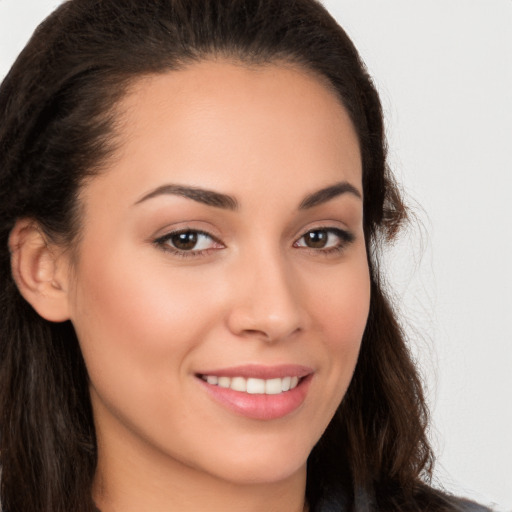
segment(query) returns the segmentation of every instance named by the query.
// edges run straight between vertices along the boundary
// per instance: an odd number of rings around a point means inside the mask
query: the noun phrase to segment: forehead
[[[119,145],[117,157],[105,177],[117,180],[119,189],[134,194],[127,189],[133,176],[137,177],[135,188],[139,194],[168,181],[211,188],[221,187],[226,193],[252,192],[262,180],[281,189],[292,189],[296,183],[304,190],[316,189],[346,178],[359,188],[361,181],[361,163],[358,139],[348,114],[333,90],[314,74],[296,66],[280,63],[251,67],[230,61],[212,60],[194,64],[182,70],[144,77],[135,81],[119,106],[119,121],[117,131]]]

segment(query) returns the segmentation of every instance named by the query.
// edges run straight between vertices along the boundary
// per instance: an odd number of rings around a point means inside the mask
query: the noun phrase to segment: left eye
[[[201,251],[213,248],[218,244],[209,234],[195,230],[187,230],[168,234],[158,240],[157,239],[157,244],[163,246],[167,245],[168,246],[179,251]]]
[[[322,228],[308,231],[299,239],[294,244],[295,247],[304,247],[312,249],[323,249],[340,248],[346,243],[352,242],[353,237],[348,232],[335,228]]]

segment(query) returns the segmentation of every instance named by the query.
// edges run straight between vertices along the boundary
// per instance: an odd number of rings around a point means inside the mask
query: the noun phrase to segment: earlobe
[[[54,245],[50,244],[37,223],[29,219],[22,219],[17,222],[11,232],[9,239],[9,245],[11,253],[11,269],[15,281],[21,294],[44,319],[54,322],[61,322],[69,319],[68,291],[69,269],[67,260],[64,256],[63,251]]]

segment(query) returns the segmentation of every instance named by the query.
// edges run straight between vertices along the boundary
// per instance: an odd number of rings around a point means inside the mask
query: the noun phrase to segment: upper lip
[[[313,373],[313,369],[304,365],[288,364],[270,366],[264,365],[251,364],[232,367],[207,370],[198,372],[198,375],[202,376],[235,377],[267,379],[290,377],[296,376],[300,378]]]

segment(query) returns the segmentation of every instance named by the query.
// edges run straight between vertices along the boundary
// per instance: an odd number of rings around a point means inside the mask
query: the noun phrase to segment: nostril
[[[288,329],[284,326],[274,327],[276,326],[265,329],[246,329],[242,332],[242,336],[246,336],[252,338],[259,338],[268,343],[274,343],[291,337],[302,330],[298,327],[293,329]]]

